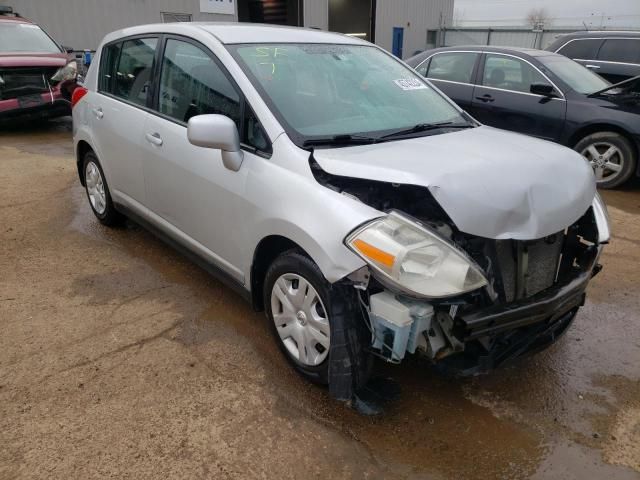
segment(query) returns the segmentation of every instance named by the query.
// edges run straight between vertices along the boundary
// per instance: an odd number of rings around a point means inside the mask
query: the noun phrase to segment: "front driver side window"
[[[532,84],[549,84],[549,82],[544,76],[528,63],[518,58],[503,55],[487,54],[484,69],[482,85],[490,87],[525,93],[529,93]]]
[[[434,55],[431,60],[427,74],[427,77],[431,79],[451,81],[463,83],[472,83],[472,76],[478,53],[464,52],[458,53],[442,53]]]
[[[240,128],[240,96],[233,85],[210,55],[197,46],[186,42],[168,38],[163,58],[159,97],[159,112],[186,124],[191,117],[203,114],[220,114],[230,117]]]

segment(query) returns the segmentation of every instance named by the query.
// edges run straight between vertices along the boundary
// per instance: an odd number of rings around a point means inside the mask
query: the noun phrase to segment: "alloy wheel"
[[[620,175],[623,170],[625,160],[624,156],[619,148],[611,143],[607,142],[595,142],[586,147],[581,153],[589,162],[593,169],[596,180],[599,183],[607,182],[613,180]]]

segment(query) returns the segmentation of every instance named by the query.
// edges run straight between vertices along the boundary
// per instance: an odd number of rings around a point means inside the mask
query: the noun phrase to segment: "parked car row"
[[[398,364],[408,354],[422,354],[432,362],[462,374],[479,373],[550,345],[570,326],[584,300],[587,283],[600,270],[599,257],[610,236],[606,208],[597,193],[591,169],[578,153],[550,142],[482,125],[412,70],[383,49],[357,38],[312,30],[226,24],[169,24],[133,27],[109,34],[100,46],[84,83],[73,95],[73,131],[79,179],[95,216],[105,225],[116,225],[125,215],[145,225],[236,288],[257,309],[265,311],[279,347],[295,368],[313,381],[328,384],[331,395],[370,413],[376,409],[362,402],[360,392],[369,377],[373,356]],[[535,93],[520,92],[540,105],[560,110],[567,107],[569,91],[604,89],[603,81],[588,76],[588,86],[564,81],[553,91],[543,82],[551,77],[512,55],[491,56],[473,50],[458,58],[434,57],[424,71],[465,73],[457,62],[468,64],[471,74],[447,82],[466,90],[469,104],[476,96],[506,108],[506,96],[537,84]],[[543,136],[542,126],[518,113],[516,117]],[[475,81],[486,77],[492,84],[474,94]]]
[[[76,86],[77,72],[77,63],[70,50],[59,45],[43,30],[30,21],[15,14],[10,7],[0,6],[0,122],[14,119],[47,118],[71,114],[70,101],[72,93]]]
[[[523,133],[559,143],[579,151],[591,164],[599,187],[612,188],[623,184],[631,177],[640,173],[638,165],[638,152],[640,148],[640,76],[614,85],[573,60],[553,52],[529,49],[482,46],[436,48],[413,57],[407,62],[475,118],[487,125]]]

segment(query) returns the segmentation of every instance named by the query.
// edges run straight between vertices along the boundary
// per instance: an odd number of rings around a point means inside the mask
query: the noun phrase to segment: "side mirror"
[[[555,96],[554,89],[553,85],[547,84],[538,83],[530,85],[530,91],[532,94],[543,95],[541,96],[551,97]]]
[[[243,160],[243,153],[240,146],[239,134],[235,123],[228,116],[213,114],[207,114],[205,115],[198,115],[189,119],[187,129],[187,136],[190,143],[204,148],[217,149],[221,150],[223,163],[225,167],[233,171],[239,171]]]

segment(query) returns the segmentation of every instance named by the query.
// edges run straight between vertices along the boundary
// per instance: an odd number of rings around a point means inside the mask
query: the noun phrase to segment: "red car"
[[[0,6],[0,122],[15,118],[48,118],[70,114],[70,97],[76,86],[77,70],[77,63],[74,57],[59,45],[37,25],[13,13],[10,7]]]

